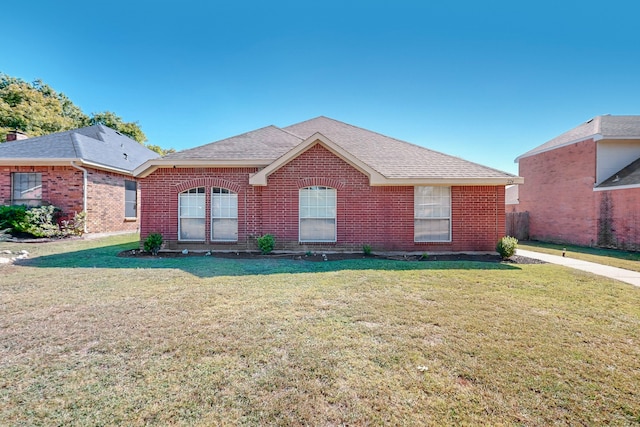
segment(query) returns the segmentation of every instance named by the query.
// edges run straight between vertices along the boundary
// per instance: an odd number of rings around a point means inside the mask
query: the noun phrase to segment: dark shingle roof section
[[[606,180],[601,183],[597,188],[602,188],[622,186],[635,185],[640,185],[640,159],[638,159],[633,162]]]
[[[30,159],[42,161],[51,160],[80,160],[113,169],[124,170],[130,172],[147,160],[159,157],[159,155],[136,141],[104,125],[95,125],[93,126],[0,144],[0,160],[7,161],[14,159]]]
[[[302,139],[273,126],[269,126],[260,129],[194,148],[181,151],[164,156],[163,159],[172,160],[263,160],[273,161],[300,143]]]
[[[640,116],[636,115],[614,116],[610,115],[595,116],[594,118],[570,130],[525,153],[517,158],[520,158],[551,150],[569,144],[590,138],[591,137],[600,136],[604,139],[640,139]]]

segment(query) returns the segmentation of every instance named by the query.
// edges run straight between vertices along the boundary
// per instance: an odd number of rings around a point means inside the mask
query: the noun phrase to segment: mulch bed
[[[177,258],[210,256],[214,258],[237,259],[289,259],[316,262],[371,258],[376,259],[415,261],[425,262],[438,261],[469,261],[498,263],[503,262],[515,264],[544,264],[545,262],[539,260],[516,255],[506,260],[502,260],[499,255],[483,254],[438,254],[428,255],[425,259],[420,255],[364,255],[360,253],[322,253],[308,254],[274,253],[265,255],[255,252],[214,252],[210,253],[189,251],[185,254],[179,251],[161,251],[158,256],[154,256],[147,252],[139,250],[127,250],[119,253],[118,257],[133,258]]]

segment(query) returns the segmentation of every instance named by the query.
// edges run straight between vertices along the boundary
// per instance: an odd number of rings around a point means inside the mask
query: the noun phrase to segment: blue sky
[[[317,1],[184,1],[36,2],[27,0],[3,5],[3,37],[0,72],[29,81],[39,78],[67,96],[87,113],[111,110],[127,121],[137,121],[152,144],[179,149],[190,148],[273,124],[281,127],[322,115],[516,174],[515,157],[599,114],[640,114],[640,34],[637,23],[637,7],[630,1],[601,2],[564,0],[527,2],[507,1]]]

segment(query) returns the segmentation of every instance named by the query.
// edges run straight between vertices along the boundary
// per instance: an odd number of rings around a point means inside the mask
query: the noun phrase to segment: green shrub
[[[13,230],[13,222],[23,222],[25,217],[27,208],[23,205],[19,206],[14,205],[12,206],[0,206],[0,230],[8,229]]]
[[[370,245],[366,244],[365,243],[362,247],[364,255],[367,256],[371,255],[372,251],[372,247]]]
[[[11,226],[14,232],[29,234],[35,237],[59,237],[64,235],[57,222],[57,219],[61,212],[60,208],[50,205],[49,206],[33,207],[27,209],[23,218],[12,221]]]
[[[60,221],[60,227],[62,232],[65,236],[74,235],[81,236],[84,232],[84,228],[86,220],[86,212],[79,213],[75,212],[71,219],[65,220]]]
[[[507,236],[503,236],[499,241],[496,246],[496,250],[503,259],[511,258],[516,252],[518,241],[515,237]]]
[[[270,234],[266,234],[262,236],[257,238],[257,243],[260,250],[262,254],[267,254],[271,252],[272,252],[275,247],[275,237]]]
[[[163,242],[163,236],[159,233],[150,233],[145,240],[144,245],[144,250],[150,253],[155,256],[157,256],[160,249],[161,249]]]

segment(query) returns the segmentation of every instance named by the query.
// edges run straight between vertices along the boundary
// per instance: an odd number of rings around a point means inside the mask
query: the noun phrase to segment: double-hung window
[[[204,186],[187,190],[179,194],[179,240],[186,241],[205,241],[205,208],[206,198]]]
[[[12,187],[11,204],[18,205],[39,206],[42,201],[42,173],[12,173]]]
[[[414,238],[415,242],[451,242],[451,191],[450,187],[442,187],[416,186],[414,192]]]
[[[125,218],[137,218],[137,181],[124,180],[125,188]]]
[[[229,190],[222,188],[211,188],[211,241],[238,241],[238,199],[237,194]]]
[[[336,242],[336,198],[337,194],[336,189],[322,186],[313,186],[300,189],[299,194],[299,238],[300,242]]]

